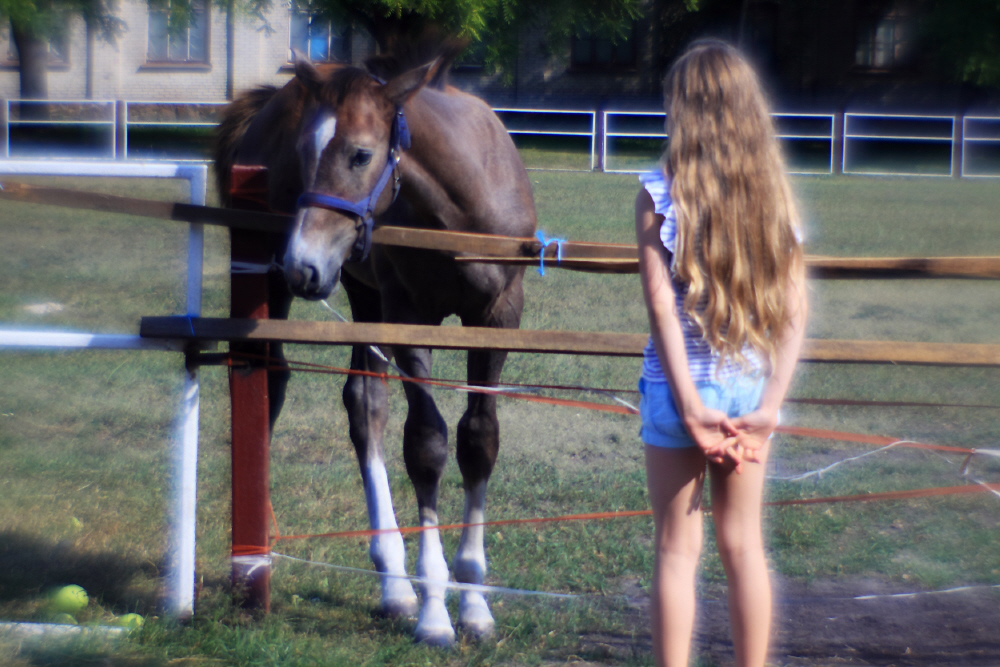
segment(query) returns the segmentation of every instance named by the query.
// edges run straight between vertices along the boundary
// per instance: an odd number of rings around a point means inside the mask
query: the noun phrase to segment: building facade
[[[916,43],[917,4],[909,0],[818,0],[806,4],[779,0],[703,1],[698,12],[682,11],[683,3],[647,0],[646,9],[625,35],[614,38],[583,26],[573,39],[551,37],[543,26],[522,28],[513,71],[491,75],[478,65],[474,55],[465,55],[451,74],[451,82],[497,107],[542,107],[571,109],[630,108],[657,109],[661,102],[660,80],[671,61],[692,38],[710,34],[741,45],[756,64],[779,107],[792,110],[864,108],[942,110],[969,108],[979,103],[985,92],[941,81],[932,75],[933,55]],[[359,30],[346,29],[296,9],[295,0],[274,3],[265,18],[266,30],[259,18],[231,18],[207,0],[202,0],[188,29],[168,31],[168,11],[151,9],[145,0],[123,0],[119,12],[126,29],[113,44],[90,35],[82,18],[74,18],[62,43],[50,45],[49,100],[224,101],[243,90],[262,84],[282,85],[291,78],[290,49],[297,48],[314,60],[360,63],[378,51],[373,38]],[[17,55],[5,26],[0,26],[0,99],[16,99],[20,93]],[[994,101],[998,92],[985,91]]]
[[[294,74],[290,62],[292,46],[310,55],[316,61],[335,60],[361,62],[374,52],[374,43],[369,36],[341,29],[279,2],[266,17],[269,26],[263,30],[259,19],[237,18],[230,23],[225,12],[205,1],[198,7],[191,25],[179,32],[168,31],[168,12],[151,10],[142,0],[127,0],[121,4],[119,15],[127,27],[113,44],[90,35],[83,19],[75,16],[62,44],[51,45],[48,78],[49,100],[76,100],[93,99],[139,101],[224,101],[236,92],[262,84],[283,85]],[[6,29],[0,32],[0,84],[0,98],[17,99],[19,91],[17,54]]]
[[[118,11],[126,30],[111,44],[90,34],[82,17],[75,17],[60,44],[51,44],[48,80],[49,100],[223,101],[244,90],[261,84],[282,85],[293,75],[290,59],[293,46],[316,62],[329,61],[360,63],[378,51],[374,40],[362,31],[342,28],[299,11],[287,3],[275,3],[266,17],[267,29],[262,29],[260,19],[238,18],[230,22],[225,11],[204,1],[188,28],[170,33],[167,11],[154,11],[143,0],[125,0]],[[656,100],[659,74],[653,67],[649,21],[639,21],[624,39],[612,40],[609,36],[587,33],[566,43],[550,44],[542,28],[522,30],[519,54],[513,73],[488,74],[470,58],[452,71],[452,84],[482,96],[494,106],[555,103],[569,107],[592,108],[613,97]],[[18,60],[7,26],[0,29],[0,99],[19,98]]]

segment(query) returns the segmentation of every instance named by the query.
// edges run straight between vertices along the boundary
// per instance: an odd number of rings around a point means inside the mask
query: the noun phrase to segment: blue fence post
[[[127,159],[127,103],[119,99],[115,103],[114,123],[115,141],[115,159]]]
[[[963,174],[963,154],[964,132],[964,117],[960,115],[956,114],[953,123],[952,149],[951,156],[952,164],[951,175],[955,178],[962,178]]]
[[[833,122],[831,148],[832,166],[832,175],[841,175],[843,172],[843,156],[844,134],[844,113],[840,111],[834,114]]]

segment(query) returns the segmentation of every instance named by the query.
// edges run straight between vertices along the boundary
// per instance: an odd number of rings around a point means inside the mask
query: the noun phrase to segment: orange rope
[[[812,428],[787,426],[778,426],[774,431],[789,435],[856,442],[884,446],[895,444],[900,447],[950,452],[968,454],[974,454],[976,449],[902,441],[897,438],[883,436],[860,434]]]
[[[390,533],[410,534],[431,530],[450,530],[464,528],[590,520],[602,520],[652,515],[651,510],[601,512],[530,518],[497,520],[480,523],[461,523],[432,526],[412,526],[378,530],[364,529],[317,534],[281,535],[272,506],[270,510],[275,533],[270,542],[271,548],[277,541],[322,538],[370,537]],[[460,390],[496,394],[540,403],[626,414],[639,414],[628,407],[589,402],[501,392],[435,379],[414,378],[354,369],[349,369],[305,362],[286,361],[286,365],[267,366],[266,370],[296,370],[306,372],[352,375],[377,378],[383,381],[390,379]],[[764,502],[771,507],[829,503],[863,502],[878,500],[895,500],[956,494],[965,494],[1000,490],[1000,484],[981,484],[842,496]],[[884,446],[892,444],[902,447],[975,455],[975,449],[902,441],[889,437],[801,427],[779,426],[774,431],[789,435],[856,442]],[[232,555],[265,555],[270,553],[270,547],[243,545],[233,545]],[[267,356],[232,352],[231,357],[239,357],[272,363],[278,360]],[[558,389],[587,390],[581,387],[566,387],[555,385],[517,385]],[[232,365],[233,358],[228,358],[228,365]]]
[[[350,369],[303,362],[287,361],[288,366],[305,366],[305,368],[289,368],[279,365],[267,365],[264,369],[277,371],[292,370],[325,374],[348,375],[377,378],[385,381],[390,379],[457,390],[496,395],[538,403],[630,415],[638,414],[638,411],[622,405],[611,405],[599,403],[511,393],[493,390],[487,387],[477,387],[473,385],[466,385],[440,380],[391,375],[385,372],[379,373],[357,369]],[[254,359],[274,363],[275,358],[244,353],[233,353],[232,356]]]
[[[407,534],[423,532],[429,530],[449,530],[473,527],[489,527],[509,525],[535,524],[559,522],[617,519],[652,515],[652,510],[634,510],[572,514],[560,516],[497,520],[478,523],[460,523],[435,526],[410,526],[381,530],[364,529],[317,534],[279,535],[272,540],[272,547],[277,541],[323,538],[371,537],[382,534],[396,533]],[[963,495],[988,492],[1000,492],[1000,483],[995,483],[919,489],[828,497],[772,501],[764,502],[763,506],[774,507],[819,504],[899,500],[950,495]],[[233,545],[233,555],[268,554],[270,549],[265,547]],[[711,507],[703,507],[703,511],[710,512]]]

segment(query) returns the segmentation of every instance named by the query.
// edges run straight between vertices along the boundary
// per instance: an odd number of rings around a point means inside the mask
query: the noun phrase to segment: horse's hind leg
[[[380,611],[386,615],[406,617],[415,615],[418,607],[417,597],[405,571],[405,551],[402,535],[394,530],[398,527],[394,513],[383,451],[383,437],[388,414],[387,389],[383,378],[351,374],[344,385],[343,400],[348,413],[351,439],[357,455],[364,488],[370,526],[373,530],[393,531],[374,535],[371,539],[369,553],[377,571],[382,573]],[[346,276],[344,282],[351,303],[355,321],[380,321],[379,294]],[[366,346],[355,346],[352,350],[351,368],[378,374],[386,372],[387,365]]]
[[[492,394],[469,393],[467,408],[459,423],[457,433],[457,457],[465,490],[464,524],[481,524],[485,522],[486,487],[499,451],[499,426],[496,397]],[[456,580],[463,583],[482,584],[487,570],[484,539],[485,530],[483,525],[472,525],[463,530],[453,565]],[[479,638],[491,636],[494,630],[494,621],[483,594],[475,591],[461,591],[458,624],[466,631]],[[483,322],[462,322],[467,326],[518,327],[523,306],[523,294],[519,277],[508,288],[496,301],[493,310]],[[506,351],[470,351],[468,357],[468,382],[474,385],[493,386],[499,381],[506,356]]]

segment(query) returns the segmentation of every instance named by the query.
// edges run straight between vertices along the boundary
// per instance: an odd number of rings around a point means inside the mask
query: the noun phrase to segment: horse
[[[513,143],[499,119],[484,102],[447,84],[448,56],[421,65],[383,56],[361,66],[313,64],[296,52],[293,79],[282,88],[262,88],[243,94],[227,108],[219,132],[215,160],[221,194],[227,193],[232,165],[262,165],[268,168],[267,202],[272,211],[294,213],[294,223],[282,255],[288,291],[272,301],[271,316],[286,317],[292,296],[323,300],[340,283],[346,292],[355,321],[440,325],[447,316],[456,315],[464,326],[518,328],[523,307],[523,267],[457,262],[454,253],[370,244],[372,226],[380,224],[528,237],[535,234],[536,217],[530,181]],[[439,534],[437,500],[448,451],[448,428],[426,383],[403,383],[408,406],[403,435],[403,459],[417,498],[420,527],[417,569],[420,603],[404,568],[404,544],[395,519],[384,460],[383,437],[388,412],[386,384],[377,376],[389,367],[366,346],[354,346],[350,368],[375,374],[350,374],[343,389],[351,439],[359,463],[371,529],[381,531],[371,538],[369,555],[381,578],[380,613],[397,617],[416,617],[415,639],[430,645],[452,645],[456,635],[444,602],[450,574]],[[457,582],[481,584],[487,571],[484,530],[487,485],[499,451],[499,425],[494,394],[469,392],[467,406],[456,427],[456,452],[464,489],[464,527],[452,565]],[[477,639],[491,636],[496,625],[482,592],[461,590],[457,627]],[[466,366],[469,385],[492,386],[499,380],[507,353],[470,349]],[[431,377],[432,355],[430,349],[396,346],[390,351],[401,370],[417,380]],[[272,425],[281,406],[288,374],[278,372],[269,377]]]

